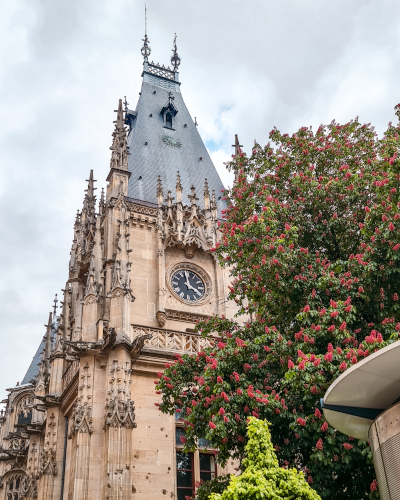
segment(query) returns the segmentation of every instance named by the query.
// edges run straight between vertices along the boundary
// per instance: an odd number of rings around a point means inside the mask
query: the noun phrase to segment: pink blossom
[[[305,368],[305,363],[303,359],[299,364],[298,366],[298,370],[304,370]]]
[[[328,429],[328,423],[325,421],[321,427],[321,431],[326,432]]]
[[[343,447],[344,445],[345,449],[350,450],[354,447],[348,443],[343,443]]]
[[[216,427],[216,426],[213,422],[209,421],[209,426],[211,429],[215,429]]]
[[[323,450],[323,441],[321,438],[317,441],[316,446],[316,448],[319,450]]]
[[[245,342],[241,339],[237,337],[236,338],[236,345],[239,347],[245,347],[247,346]]]

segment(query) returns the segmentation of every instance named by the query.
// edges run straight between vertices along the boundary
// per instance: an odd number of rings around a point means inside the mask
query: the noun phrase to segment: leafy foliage
[[[249,416],[269,420],[279,464],[303,470],[322,498],[353,499],[378,498],[370,448],[367,443],[342,435],[328,425],[321,413],[319,399],[338,375],[376,350],[399,339],[400,317],[398,300],[400,243],[400,189],[399,126],[390,125],[380,140],[370,125],[362,125],[356,120],[343,125],[334,122],[313,132],[305,127],[290,136],[275,129],[270,133],[273,144],[262,147],[256,143],[250,157],[241,152],[229,165],[236,171],[236,183],[227,195],[228,205],[221,228],[221,241],[214,250],[221,264],[230,267],[232,278],[229,299],[235,301],[240,311],[236,320],[214,317],[198,325],[204,336],[218,335],[212,346],[192,356],[184,355],[160,375],[157,388],[162,395],[161,411],[172,414],[178,407],[187,430],[186,450],[193,448],[198,437],[206,437],[218,451],[217,460],[223,465],[230,455],[244,461],[246,440],[246,422]],[[399,118],[399,104],[395,109]]]
[[[318,494],[312,490],[305,480],[303,473],[295,469],[284,469],[280,467],[273,449],[267,422],[250,417],[248,425],[248,440],[245,448],[246,456],[242,464],[243,471],[239,477],[231,476],[230,484],[222,494],[211,494],[210,500],[242,500],[276,499],[321,500]]]

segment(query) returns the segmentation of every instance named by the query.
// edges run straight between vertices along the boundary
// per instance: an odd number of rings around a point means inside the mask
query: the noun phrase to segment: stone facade
[[[175,417],[161,414],[156,405],[160,400],[154,389],[156,374],[178,353],[194,353],[210,341],[194,333],[195,321],[214,314],[232,316],[235,312],[235,306],[227,302],[229,271],[221,268],[209,249],[217,243],[219,236],[217,227],[218,209],[216,197],[205,180],[200,205],[194,186],[184,199],[180,175],[176,172],[175,192],[164,193],[161,179],[153,178],[158,203],[128,197],[129,178],[126,117],[120,100],[111,149],[112,153],[107,188],[96,205],[95,182],[91,171],[82,210],[76,217],[67,282],[64,289],[61,314],[49,314],[39,369],[33,380],[10,389],[5,409],[0,414],[0,500],[36,499],[45,500],[155,499],[180,498],[177,491],[176,454],[181,448],[177,443]],[[173,277],[178,270],[196,273],[205,290],[194,300],[180,297],[173,286]],[[199,450],[192,455],[193,481],[200,479]]]

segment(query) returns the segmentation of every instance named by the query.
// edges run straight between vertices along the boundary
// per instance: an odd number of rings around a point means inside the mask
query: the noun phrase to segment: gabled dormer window
[[[169,97],[168,101],[163,107],[160,113],[162,115],[163,119],[163,124],[165,128],[174,129],[174,122],[176,115],[178,112],[173,102],[174,98],[171,91],[170,93],[169,91]]]

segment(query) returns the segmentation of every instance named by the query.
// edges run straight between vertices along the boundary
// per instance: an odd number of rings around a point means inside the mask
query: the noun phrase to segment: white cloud
[[[142,62],[140,50],[144,24],[143,2],[127,0],[57,0],[16,0],[3,3],[0,24],[0,308],[1,319],[0,392],[20,381],[42,337],[53,297],[65,285],[75,212],[81,205],[89,169],[94,169],[99,188],[104,186],[109,164],[113,112],[119,99],[125,95],[133,108],[140,91]],[[256,0],[249,2],[230,0],[188,2],[184,0],[147,0],[149,37],[152,50],[151,59],[169,65],[174,31],[178,33],[178,47],[182,60],[180,71],[183,96],[191,114],[197,117],[203,139],[214,144],[211,155],[225,185],[232,184],[232,175],[224,171],[223,162],[230,159],[235,132],[248,152],[255,140],[265,144],[273,125],[290,133],[304,124],[316,126],[333,118],[343,121],[358,115],[362,121],[373,121],[380,133],[394,116],[393,107],[399,101],[400,3],[395,0],[352,2],[345,0],[287,0],[283,2]]]

